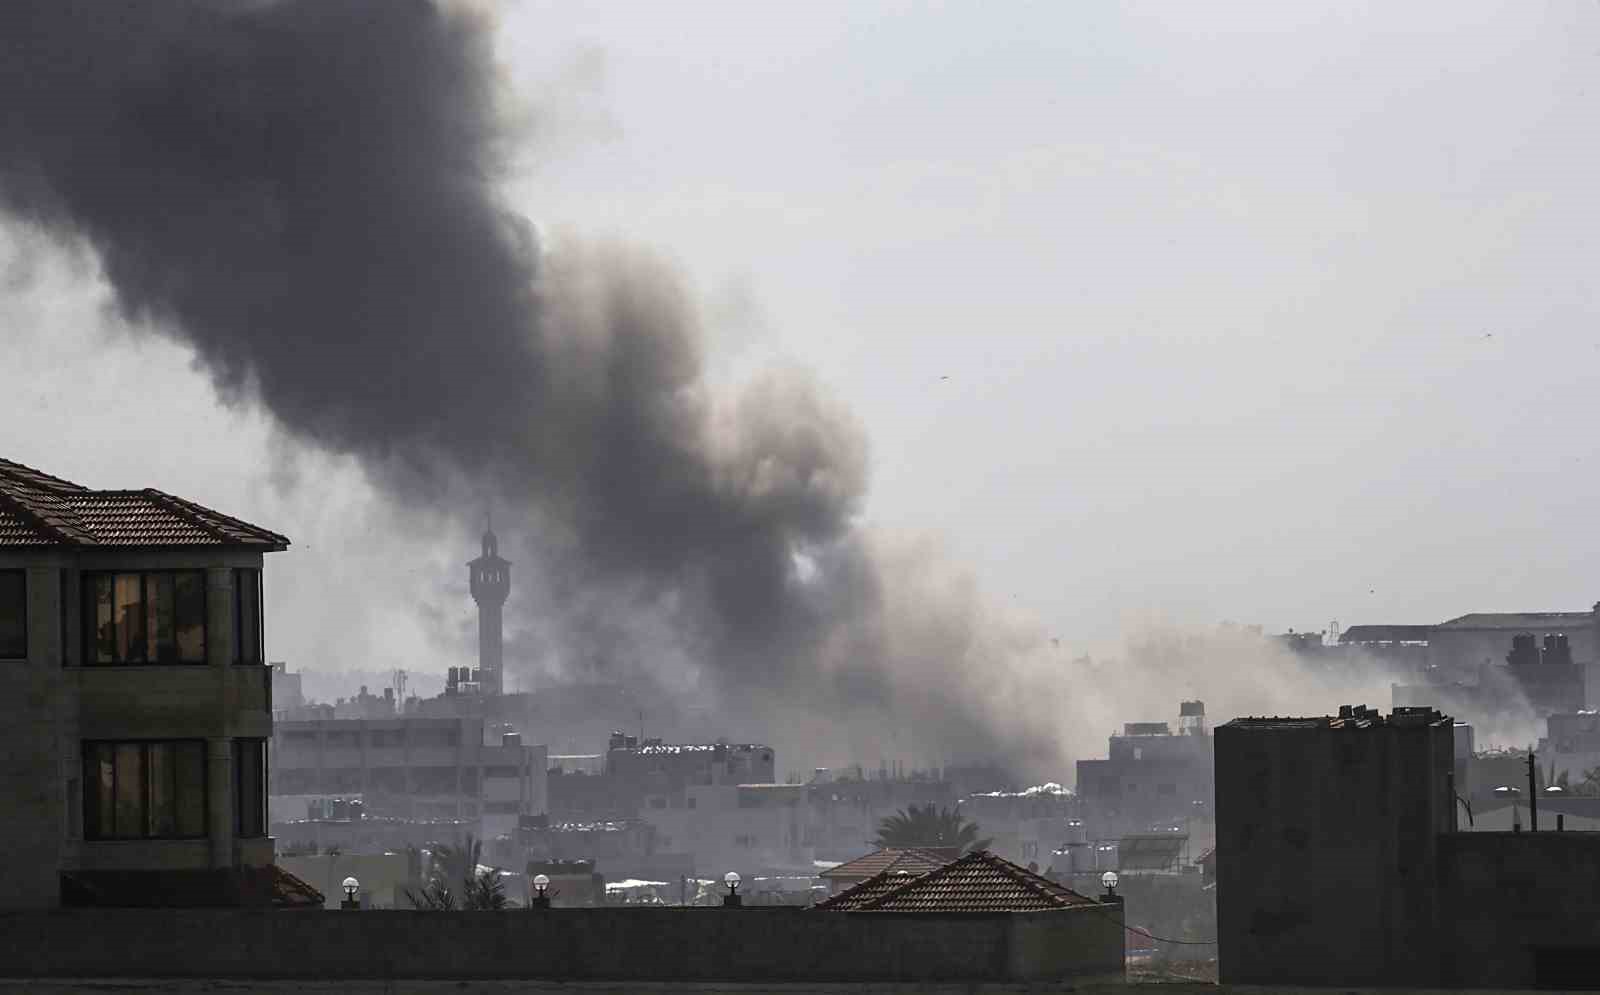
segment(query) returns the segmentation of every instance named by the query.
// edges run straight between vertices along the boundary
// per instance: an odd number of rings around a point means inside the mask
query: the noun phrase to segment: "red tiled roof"
[[[816,906],[821,911],[1002,912],[1048,911],[1098,903],[1084,896],[987,851],[976,851],[919,876],[886,871]]]
[[[283,549],[289,544],[286,537],[181,498],[153,489],[95,491],[8,460],[0,459],[0,546],[154,546],[241,545]]]
[[[827,879],[844,879],[867,878],[892,870],[922,874],[952,861],[958,854],[952,851],[947,854],[924,848],[892,848],[883,848],[821,872],[820,877]]]
[[[914,879],[922,877],[926,872],[902,871],[882,872],[858,883],[849,889],[818,904],[817,908],[832,911],[858,911],[866,909],[873,903],[900,889]]]
[[[82,870],[63,872],[63,904],[79,907],[235,907],[320,908],[325,905],[322,893],[296,876],[275,865],[266,866],[184,870],[142,870],[130,871]]]

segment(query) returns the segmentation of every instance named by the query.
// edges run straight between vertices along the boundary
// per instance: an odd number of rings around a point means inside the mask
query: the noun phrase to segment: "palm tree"
[[[1584,771],[1582,780],[1577,787],[1577,793],[1586,796],[1593,796],[1600,795],[1600,767],[1595,767]]]
[[[478,877],[477,867],[481,864],[482,843],[469,834],[461,846],[445,844],[435,847],[429,883],[442,883],[447,887],[453,886],[467,888]]]
[[[956,848],[962,853],[988,848],[993,840],[979,837],[980,828],[977,823],[962,819],[958,809],[941,809],[931,802],[924,806],[911,805],[895,814],[881,820],[876,841],[880,847],[893,847]]]
[[[450,911],[457,907],[456,897],[442,881],[436,879],[428,883],[420,893],[414,893],[408,888],[404,890],[407,897],[414,909],[434,911]]]
[[[462,908],[467,910],[498,911],[505,910],[509,905],[498,870],[486,870],[467,882],[462,898]]]
[[[415,908],[427,910],[505,910],[509,904],[497,867],[479,872],[482,856],[482,843],[469,834],[462,845],[440,845],[435,848],[428,880],[419,894],[406,889],[406,895]]]

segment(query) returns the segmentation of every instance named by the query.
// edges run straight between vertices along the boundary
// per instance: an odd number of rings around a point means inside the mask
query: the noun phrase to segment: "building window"
[[[241,664],[262,664],[264,657],[261,620],[262,614],[262,594],[259,569],[235,569],[234,577],[234,662]]]
[[[83,742],[84,780],[84,838],[91,840],[154,838],[158,839],[199,838],[206,836],[205,744],[200,740],[116,742],[92,741]]]
[[[235,833],[241,838],[258,838],[267,835],[266,812],[267,756],[265,739],[235,739],[233,745],[235,776]]]
[[[62,665],[67,667],[71,662],[70,645],[71,645],[68,610],[70,586],[70,571],[61,568],[58,572],[59,595],[58,602],[58,634]]]
[[[23,659],[27,657],[26,592],[25,572],[21,570],[0,570],[0,659]]]
[[[204,664],[206,655],[205,574],[201,570],[86,574],[84,588],[86,644],[85,659],[93,665],[159,663]]]

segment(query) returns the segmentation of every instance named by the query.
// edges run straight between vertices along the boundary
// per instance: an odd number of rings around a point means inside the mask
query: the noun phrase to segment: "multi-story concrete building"
[[[658,845],[665,851],[691,854],[695,874],[719,877],[730,869],[745,874],[791,871],[814,872],[815,848],[808,833],[810,786],[802,784],[702,784],[685,787],[682,805],[647,809],[642,817],[656,829]]]
[[[1058,784],[1050,783],[1015,792],[997,791],[971,794],[961,800],[959,811],[962,817],[976,823],[980,828],[979,835],[990,840],[989,851],[1019,864],[1050,867],[1053,852],[1070,842],[1075,829],[1081,831],[1082,804],[1075,794]]]
[[[817,769],[811,782],[809,834],[819,859],[843,861],[852,859],[874,843],[881,820],[913,805],[932,805],[942,808],[954,808],[960,796],[947,771],[914,771],[904,777],[891,777],[886,770],[870,778],[859,767],[843,771]],[[976,783],[993,783],[987,777]]]
[[[417,819],[477,820],[484,838],[516,832],[519,818],[546,812],[546,747],[523,745],[518,734],[486,732],[482,718],[434,718],[409,716],[400,718],[281,722],[273,732],[272,795],[361,795],[367,814]]]
[[[178,877],[189,895],[208,888],[240,895],[239,880],[271,880],[274,849],[266,824],[267,742],[271,734],[271,670],[263,661],[262,554],[287,548],[286,537],[158,490],[96,490],[0,459],[0,698],[6,705],[0,736],[0,794],[6,801],[0,907],[52,907],[66,900],[118,903],[117,891],[134,886],[155,895]]]
[[[1212,742],[1206,727],[1203,702],[1193,701],[1180,704],[1180,727],[1176,735],[1166,722],[1125,723],[1123,736],[1110,736],[1108,758],[1077,761],[1077,793],[1084,805],[1084,817],[1092,834],[1107,838],[1180,824],[1210,821],[1213,790]]]
[[[773,748],[757,744],[700,743],[674,744],[612,732],[600,774],[564,771],[551,778],[551,814],[559,821],[629,820],[650,811],[680,808],[687,804],[685,790],[692,786],[772,783],[776,769]]]

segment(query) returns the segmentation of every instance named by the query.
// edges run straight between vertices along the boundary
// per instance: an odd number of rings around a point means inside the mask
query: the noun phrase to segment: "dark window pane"
[[[261,663],[261,654],[259,573],[254,570],[235,570],[235,661],[241,663]]]
[[[123,661],[143,661],[145,645],[143,600],[141,595],[142,579],[139,574],[117,574],[114,581],[113,608],[117,626],[116,659]]]
[[[205,661],[205,574],[201,571],[186,571],[175,574],[175,635],[178,658],[184,662],[198,663]]]
[[[236,831],[241,838],[253,838],[265,835],[265,797],[264,786],[265,764],[265,741],[256,739],[235,740],[234,748],[236,771]]]
[[[145,590],[147,602],[147,659],[153,662],[176,662],[177,654],[174,633],[175,608],[174,603],[174,575],[170,573],[154,573],[145,575]]]
[[[114,754],[109,744],[85,744],[84,751],[85,775],[84,779],[85,797],[85,836],[89,838],[107,838],[115,835],[114,814]]]
[[[155,837],[171,837],[177,835],[176,815],[177,809],[175,786],[176,776],[176,755],[175,744],[151,743],[148,750],[149,784],[149,812],[148,835]]]
[[[205,748],[202,742],[182,742],[173,744],[177,757],[177,836],[198,837],[207,835],[205,813],[206,785],[205,774]]]
[[[116,658],[115,622],[113,612],[113,578],[109,575],[101,574],[93,577],[87,594],[92,600],[92,607],[85,613],[94,626],[94,639],[93,660],[99,663],[113,662]]]
[[[0,573],[0,658],[21,659],[27,657],[26,600],[26,584],[24,571],[5,571]]]
[[[115,818],[116,836],[143,836],[144,826],[144,782],[143,745],[136,744],[117,744],[115,748],[116,781],[115,802]]]
[[[69,637],[68,618],[68,598],[70,586],[69,577],[69,571],[62,569],[58,571],[59,596],[58,601],[59,618],[58,623],[58,635],[63,666],[69,665],[72,655],[70,648],[71,644]]]

